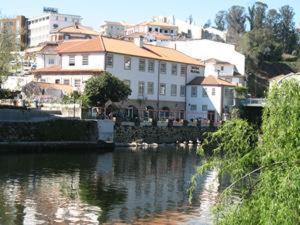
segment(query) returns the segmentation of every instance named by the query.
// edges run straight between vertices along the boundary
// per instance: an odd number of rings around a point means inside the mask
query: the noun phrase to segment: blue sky
[[[195,21],[199,24],[203,24],[209,19],[214,20],[214,16],[219,10],[226,9],[235,4],[241,5],[246,7],[254,3],[256,0],[237,0],[233,1],[229,0],[208,0],[204,1],[198,0],[1,0],[0,9],[2,16],[13,16],[22,14],[28,17],[39,16],[42,12],[43,6],[58,8],[60,13],[81,15],[83,19],[83,24],[94,27],[97,30],[104,20],[120,21],[122,20],[133,23],[151,19],[152,16],[161,15],[175,15],[177,18],[185,20],[188,16],[192,14]],[[270,8],[278,8],[283,5],[288,4],[294,8],[296,14],[295,21],[297,25],[300,25],[300,13],[296,12],[300,9],[300,0],[266,0],[262,1],[268,4]]]

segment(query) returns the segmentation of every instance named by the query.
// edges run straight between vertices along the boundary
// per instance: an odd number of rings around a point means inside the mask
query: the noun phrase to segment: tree
[[[290,80],[274,86],[268,94],[267,101],[263,114],[263,121],[261,132],[257,132],[250,124],[240,119],[235,119],[228,121],[224,124],[214,133],[210,133],[197,152],[203,154],[208,146],[212,147],[211,153],[206,159],[205,163],[197,169],[198,173],[202,173],[209,169],[215,169],[219,171],[220,176],[225,174],[229,176],[229,185],[222,193],[217,204],[215,212],[215,223],[225,225],[234,225],[245,224],[254,225],[258,224],[265,225],[269,224],[276,225],[291,225],[299,223],[300,187],[300,153],[299,149],[300,143],[300,83],[294,80]],[[192,179],[193,184],[196,180],[196,175]],[[194,186],[189,190],[192,191]]]
[[[268,7],[267,4],[257,1],[254,5],[250,7],[248,7],[248,13],[247,18],[249,22],[250,26],[250,30],[262,28],[264,27],[266,16],[266,11]]]
[[[89,79],[86,84],[84,94],[85,92],[85,94],[89,100],[90,104],[94,106],[105,107],[105,105],[108,101],[115,102],[119,102],[127,99],[130,94],[131,94],[131,90],[128,85],[124,84],[123,81],[122,81],[115,77],[111,74],[107,72],[102,72],[99,76],[95,76]]]
[[[203,27],[203,28],[207,28],[211,27],[211,20],[207,20]]]
[[[222,31],[224,31],[226,28],[226,24],[227,26],[226,22],[227,12],[225,11],[220,11],[216,14],[215,21],[216,28]]]
[[[277,38],[278,36],[278,31],[280,19],[280,15],[277,11],[276,9],[270,9],[267,14],[266,19],[266,27],[271,30],[272,30],[273,35]]]
[[[245,32],[245,26],[246,18],[245,11],[244,7],[235,5],[230,8],[227,14],[226,21],[227,19],[228,29],[229,30],[230,30],[238,34]]]
[[[295,14],[293,8],[287,5],[284,6],[279,9],[280,14],[279,31],[278,37],[279,35],[279,40],[282,42],[284,51],[287,53],[291,53],[296,48],[297,42],[297,34],[296,34],[294,18]]]

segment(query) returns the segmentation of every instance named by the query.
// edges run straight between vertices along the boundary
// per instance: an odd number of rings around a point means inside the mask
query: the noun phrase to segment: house
[[[231,82],[231,81],[239,84],[240,85],[245,85],[246,78],[245,69],[245,56],[235,50],[235,46],[229,44],[208,40],[186,40],[184,41],[170,41],[168,42],[152,43],[162,46],[173,48],[186,54],[194,58],[205,62],[206,70],[206,75],[218,75],[215,73],[220,73],[221,76],[218,78],[223,78]],[[220,70],[225,69],[222,71]]]
[[[47,8],[45,8],[42,16],[35,17],[28,20],[28,31],[29,29],[28,37],[29,47],[32,47],[37,46],[41,43],[49,41],[50,36],[51,32],[61,28],[71,26],[75,23],[79,23],[81,20],[81,16],[78,15],[60,14],[57,9]]]
[[[178,32],[178,27],[172,24],[166,23],[167,22],[155,21],[146,21],[148,22],[143,22],[130,27],[126,29],[125,30],[125,36],[127,36],[136,33],[140,33],[145,34],[153,32],[155,32],[169,36],[173,38],[177,36]]]
[[[100,26],[100,34],[104,36],[111,37],[115,38],[122,37],[125,35],[125,30],[130,27],[134,25],[132,24],[131,24],[123,22],[105,21],[103,25]]]
[[[91,28],[81,25],[78,23],[74,23],[73,25],[55,30],[51,31],[50,37],[50,41],[53,42],[65,40],[74,39],[88,39],[95,38],[99,36],[99,33],[95,31]]]
[[[215,76],[205,76],[203,77],[199,76],[194,79],[187,84],[187,102],[186,106],[187,118],[188,120],[195,119],[204,119],[209,120],[210,124],[214,124],[225,118],[223,115],[229,113],[230,108],[234,105],[234,89],[235,85],[230,82],[220,79]]]
[[[129,85],[132,91],[128,101],[121,104],[120,107],[124,108],[129,117],[140,116],[144,116],[144,111],[147,111],[149,117],[158,116],[161,118],[185,118],[186,100],[186,85],[196,77],[204,75],[204,67],[203,63],[174,49],[146,44],[144,44],[143,37],[134,38],[134,42],[126,41],[100,36],[98,38],[86,40],[70,40],[59,43],[56,49],[56,56],[58,60],[51,61],[51,65],[44,61],[44,67],[36,69],[34,73],[37,79],[41,82],[71,85],[75,90],[82,91],[84,90],[85,83],[90,77],[100,75],[103,70],[111,73]],[[42,61],[44,52],[42,51],[39,57]]]

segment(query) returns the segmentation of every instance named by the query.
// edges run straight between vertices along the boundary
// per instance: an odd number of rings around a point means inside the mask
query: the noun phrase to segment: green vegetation
[[[89,79],[86,84],[84,93],[88,99],[90,104],[93,106],[96,106],[105,107],[105,104],[110,101],[113,102],[119,102],[127,99],[130,94],[131,94],[131,90],[130,87],[120,80],[111,74],[107,72],[102,72],[99,76],[95,76]]]
[[[222,10],[217,13],[215,21],[216,27],[222,30],[227,29],[227,42],[232,43],[237,45],[237,49],[246,56],[246,72],[249,76],[248,88],[250,93],[254,96],[259,97],[263,97],[268,86],[268,79],[278,75],[285,74],[292,72],[296,72],[300,70],[300,63],[298,62],[299,46],[298,35],[296,31],[294,19],[295,14],[293,8],[288,5],[285,5],[278,9],[269,9],[267,4],[259,1],[250,6],[246,11],[245,7],[234,5],[227,11]]]
[[[221,126],[219,130],[214,133],[209,133],[206,139],[198,151],[202,156],[206,152],[208,148],[212,149],[204,164],[197,169],[198,175],[209,169],[214,169],[218,170],[220,177],[229,176],[229,184],[220,197],[214,212],[215,218],[215,224],[227,225],[254,224],[291,225],[299,223],[300,213],[300,175],[300,84],[292,80],[283,82],[280,86],[274,86],[268,94],[266,106],[263,113],[263,122],[261,131],[257,131],[245,121],[238,119],[232,119]],[[191,179],[195,183],[197,174]],[[190,191],[193,191],[193,184]]]

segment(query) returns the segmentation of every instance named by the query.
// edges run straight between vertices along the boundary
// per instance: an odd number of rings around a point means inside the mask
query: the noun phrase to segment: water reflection
[[[175,218],[174,214],[179,215],[176,220],[185,221],[189,224],[206,224],[209,217],[208,209],[211,203],[209,199],[205,203],[206,193],[205,183],[212,182],[212,173],[199,178],[200,184],[194,195],[201,197],[195,198],[194,207],[188,207],[188,201],[187,190],[190,178],[194,172],[195,166],[200,164],[200,160],[195,154],[194,150],[172,149],[164,149],[131,151],[127,149],[118,149],[114,153],[100,154],[93,153],[83,154],[35,154],[0,156],[0,224],[95,224],[123,222],[130,224],[143,224],[161,217],[166,218],[168,214]],[[203,216],[205,222],[199,222]],[[185,215],[184,219],[179,216]]]

